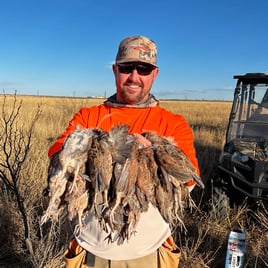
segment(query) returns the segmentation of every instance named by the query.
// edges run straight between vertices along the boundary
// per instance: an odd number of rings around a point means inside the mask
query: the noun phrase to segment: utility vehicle
[[[245,199],[254,202],[260,202],[266,206],[268,203],[268,75],[263,73],[248,73],[244,75],[236,75],[232,78],[237,79],[232,106],[226,133],[226,141],[217,168],[217,175],[212,181],[212,203],[219,216],[225,217],[226,209],[236,203],[241,204]]]

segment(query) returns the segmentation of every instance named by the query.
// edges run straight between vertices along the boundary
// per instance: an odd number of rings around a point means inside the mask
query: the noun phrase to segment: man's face
[[[123,103],[132,104],[138,104],[144,102],[148,98],[153,82],[157,76],[159,69],[151,66],[151,65],[139,62],[128,62],[130,63],[114,64],[113,66],[113,70],[115,78],[116,85],[117,91],[117,100]]]

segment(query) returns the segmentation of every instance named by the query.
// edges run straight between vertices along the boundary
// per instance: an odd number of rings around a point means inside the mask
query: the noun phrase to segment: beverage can
[[[226,257],[225,264],[225,268],[242,268],[244,264],[245,259],[246,247],[246,237],[244,232],[242,231],[233,231],[235,230],[231,231],[229,235],[228,242]]]

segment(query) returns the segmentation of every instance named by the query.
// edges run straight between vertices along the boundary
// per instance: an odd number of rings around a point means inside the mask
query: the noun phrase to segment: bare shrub
[[[0,184],[1,188],[0,203],[0,225],[2,232],[0,239],[0,263],[5,262],[15,266],[20,262],[20,267],[50,267],[51,260],[58,263],[55,267],[59,267],[62,262],[62,253],[65,246],[69,239],[68,232],[71,233],[66,226],[66,224],[57,225],[51,224],[46,227],[44,236],[39,226],[39,219],[42,208],[43,199],[41,194],[42,192],[40,181],[42,175],[46,174],[44,162],[44,156],[40,151],[39,145],[34,134],[35,127],[41,115],[41,110],[39,104],[32,114],[28,112],[26,118],[23,109],[23,102],[18,100],[15,94],[10,100],[4,95],[2,103],[2,111],[0,121],[1,126],[0,139]],[[31,150],[34,143],[35,149]]]
[[[27,212],[25,208],[24,199],[20,191],[20,175],[30,150],[31,141],[34,127],[40,114],[40,110],[37,111],[30,124],[27,128],[23,123],[19,122],[19,118],[22,102],[18,102],[15,94],[14,100],[9,111],[7,111],[7,107],[6,96],[4,100],[2,107],[1,121],[0,146],[1,155],[0,160],[0,178],[8,193],[10,198],[16,205],[22,219],[24,231],[24,242],[26,247],[31,254],[33,253],[32,248],[32,244],[29,235],[29,224]]]

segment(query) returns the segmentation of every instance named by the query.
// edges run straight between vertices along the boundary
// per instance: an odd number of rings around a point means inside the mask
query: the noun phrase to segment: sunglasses
[[[120,73],[128,74],[132,73],[134,69],[136,69],[139,75],[146,76],[150,74],[156,67],[152,65],[144,63],[119,63],[121,64],[117,64],[118,68]]]

